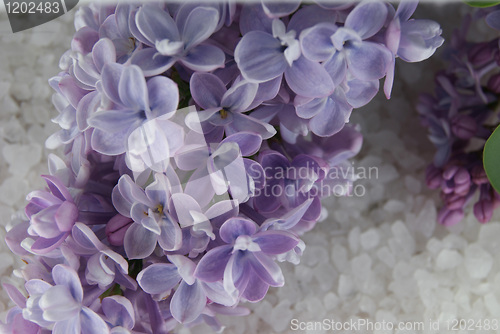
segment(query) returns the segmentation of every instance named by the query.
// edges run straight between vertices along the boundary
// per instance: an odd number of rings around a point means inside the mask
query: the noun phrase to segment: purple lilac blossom
[[[431,56],[442,41],[437,22],[410,19],[417,3],[400,3],[396,12],[388,2],[376,1],[343,4],[264,1],[239,5],[232,1],[216,3],[128,3],[82,6],[75,17],[75,32],[70,49],[60,59],[61,72],[49,81],[55,92],[52,100],[59,114],[53,121],[62,128],[46,141],[47,148],[61,147],[64,158],[49,155],[48,189],[29,193],[26,213],[6,235],[7,246],[27,263],[20,271],[25,280],[25,292],[6,284],[4,288],[16,305],[8,313],[6,323],[0,323],[1,332],[16,333],[162,333],[175,331],[179,323],[190,327],[204,322],[217,331],[223,330],[217,315],[244,316],[250,312],[240,303],[261,301],[270,286],[282,286],[286,281],[277,262],[299,263],[306,245],[299,237],[315,226],[322,212],[321,197],[348,194],[355,180],[348,161],[361,149],[362,135],[355,126],[346,125],[353,110],[369,103],[379,90],[379,79],[386,77],[384,89],[388,97],[393,83],[395,58],[416,62]],[[440,215],[449,222],[461,216],[461,206],[475,190],[480,189],[480,199],[473,211],[480,219],[486,221],[499,201],[479,165],[468,169],[444,166],[433,167],[429,184],[446,189],[445,201],[450,207]],[[446,121],[430,122],[443,162],[452,154],[455,144],[486,133],[475,111]],[[485,43],[472,51],[471,65],[482,67],[468,81],[480,97],[468,100],[466,106],[492,101],[491,93],[482,89],[481,80],[497,56],[497,44]],[[443,87],[437,100],[429,99],[424,114],[440,119],[444,111],[433,106],[448,94],[456,98],[459,91],[451,87],[461,80],[442,80]],[[488,82],[489,91],[499,92],[498,78],[492,77]],[[456,103],[449,107],[455,111],[464,106]]]

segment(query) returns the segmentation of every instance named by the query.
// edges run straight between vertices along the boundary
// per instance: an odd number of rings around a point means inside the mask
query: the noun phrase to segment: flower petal
[[[196,320],[204,309],[207,303],[207,299],[200,282],[198,281],[191,285],[189,285],[183,280],[172,297],[170,308],[171,313],[174,318],[181,323],[188,323]]]
[[[135,223],[130,226],[125,234],[124,243],[125,252],[129,259],[142,259],[152,254],[156,246],[158,235],[148,230],[141,225],[136,223]]]
[[[215,46],[206,44],[208,45],[198,45],[190,49],[188,53],[185,57],[181,59],[182,64],[193,71],[206,72],[212,71],[218,68],[224,67],[225,59],[225,55],[223,51],[219,48]]]
[[[320,23],[303,31],[300,36],[300,40],[303,56],[310,60],[320,62],[326,60],[332,56],[336,51],[333,45],[331,38],[337,28],[334,24],[328,23]]]
[[[175,287],[179,282],[181,278],[175,265],[171,264],[161,263],[155,263],[142,270],[137,277],[137,281],[141,288],[146,292],[150,294],[162,294],[166,293]]]
[[[252,257],[249,258],[249,261],[253,269],[258,276],[266,283],[272,286],[284,286],[284,278],[282,272],[280,268],[270,257],[266,255],[262,252],[254,252]]]
[[[215,30],[218,24],[219,18],[219,12],[215,8],[205,7],[195,7],[189,14],[185,22],[181,32],[182,38],[185,44],[185,49],[187,50],[192,47],[197,45],[209,38]]]
[[[260,147],[262,142],[262,138],[258,134],[250,132],[245,132],[244,131],[237,133],[233,134],[225,138],[219,145],[220,146],[227,142],[233,142],[237,143],[240,149],[242,156],[250,156],[256,154]]]
[[[280,254],[285,253],[292,249],[299,243],[299,239],[294,235],[288,232],[284,231],[267,231],[256,233],[253,237],[253,241],[258,244],[262,252],[268,254]]]
[[[195,73],[191,76],[190,83],[190,88],[192,96],[195,101],[200,107],[204,109],[215,108],[220,108],[223,95],[226,91],[226,88],[222,81],[216,76],[212,74],[206,73]]]
[[[252,31],[244,35],[236,47],[234,56],[240,70],[246,79],[253,82],[265,82],[277,77],[284,72],[288,65],[284,54],[281,50],[281,43],[270,34],[260,31]]]
[[[80,313],[81,334],[90,334],[101,333],[105,334],[109,333],[109,328],[101,317],[89,308],[85,306]]]
[[[207,252],[201,259],[198,264],[194,273],[195,277],[205,282],[215,282],[220,280],[223,278],[226,265],[228,263],[233,247],[230,245],[225,245],[223,246],[215,247]]]
[[[170,68],[176,62],[176,57],[164,56],[157,53],[156,49],[152,48],[145,48],[134,52],[130,60],[131,63],[140,67],[146,77],[158,75],[164,72]]]
[[[289,86],[296,94],[308,97],[322,97],[330,95],[334,91],[335,87],[332,80],[324,67],[317,63],[309,60],[302,56],[294,62],[292,66],[286,69],[285,74],[285,78]]]
[[[233,85],[224,95],[221,102],[221,107],[227,108],[233,112],[242,112],[247,111],[248,106],[251,104],[255,97],[258,89],[258,84],[242,81],[238,83]]]
[[[381,2],[364,2],[357,5],[348,15],[345,22],[345,27],[352,29],[358,33],[363,40],[371,37],[377,33],[383,26],[386,20],[388,12],[386,5]]]
[[[149,109],[149,102],[148,91],[142,70],[136,64],[125,68],[120,78],[119,85],[119,95],[122,102],[126,107],[135,110],[140,110],[144,111]]]
[[[220,236],[223,241],[227,243],[232,243],[241,235],[246,235],[251,236],[256,232],[257,228],[256,224],[253,221],[241,218],[231,218],[222,225],[220,229]]]
[[[347,59],[349,71],[357,78],[361,80],[376,80],[382,78],[386,73],[392,60],[392,53],[385,47],[379,44],[371,42],[354,42],[347,48]]]
[[[167,77],[159,76],[158,77],[154,77],[148,80],[147,87],[149,98],[149,104],[151,109],[151,113],[147,114],[148,118],[153,118],[174,113],[177,109],[179,100],[179,94],[177,84]]]

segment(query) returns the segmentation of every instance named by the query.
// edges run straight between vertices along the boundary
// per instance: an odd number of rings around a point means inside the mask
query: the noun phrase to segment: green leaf
[[[489,7],[491,7],[500,4],[500,1],[484,1],[470,0],[468,1],[464,0],[465,3],[472,7],[484,8]]]
[[[495,130],[485,143],[483,154],[483,165],[489,180],[492,185],[497,192],[500,192],[500,126],[495,129]]]

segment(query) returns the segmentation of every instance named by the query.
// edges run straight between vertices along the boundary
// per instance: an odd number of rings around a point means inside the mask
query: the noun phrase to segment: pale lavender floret
[[[136,184],[128,175],[123,175],[118,182],[117,186],[113,189],[113,203],[118,212],[123,216],[132,218],[134,222],[126,231],[124,238],[124,245],[126,254],[129,259],[141,259],[150,255],[154,250],[157,243],[165,250],[171,251],[179,249],[182,244],[182,232],[180,226],[169,213],[171,193],[173,189],[170,182],[164,174],[155,174],[155,181],[143,189]]]
[[[387,8],[382,2],[363,2],[356,6],[349,14],[346,19],[343,28],[331,23],[320,23],[303,31],[300,36],[300,41],[304,56],[313,61],[324,61],[324,65],[332,77],[334,84],[338,85],[345,79],[348,70],[355,78],[362,80],[376,80],[382,78],[387,72],[392,56],[390,51],[383,45],[368,40],[382,28],[387,18]]]
[[[45,327],[48,324],[54,324],[53,330],[53,334],[83,333],[81,334],[109,333],[109,328],[101,317],[88,307],[82,304],[84,292],[78,275],[73,268],[63,265],[56,265],[52,270],[52,275],[55,285],[51,285],[41,280],[31,280],[26,283],[26,287],[30,295],[27,302],[27,308],[23,310],[23,316],[28,319]]]
[[[110,287],[112,283],[117,283],[129,289],[136,289],[137,286],[134,280],[128,276],[128,263],[121,255],[111,250],[99,240],[91,229],[87,226],[81,223],[76,223],[72,230],[73,243],[71,243],[72,250],[77,254],[83,256],[88,256],[87,265],[85,271],[85,277],[88,284],[93,285],[97,285],[104,291]]]
[[[59,125],[61,129],[53,134],[47,139],[46,144],[47,148],[55,149],[61,145],[71,143],[80,133],[77,121],[77,109],[81,102],[89,92],[79,87],[76,80],[68,74],[62,73],[58,76],[54,77],[49,80],[49,83],[56,92],[53,96],[52,100],[54,105],[59,113],[59,115],[51,121]]]
[[[226,292],[233,296],[237,296],[253,302],[261,300],[267,292],[269,286],[283,286],[284,278],[280,268],[272,259],[276,255],[285,253],[296,247],[300,240],[293,234],[285,231],[260,231],[254,222],[243,218],[231,218],[220,227],[220,237],[227,244],[212,249],[201,259],[193,275],[204,282],[216,282],[222,280]]]
[[[176,157],[176,164],[182,170],[194,170],[185,187],[185,192],[190,195],[198,201],[202,207],[206,206],[215,194],[221,195],[229,191],[233,199],[241,203],[247,201],[254,191],[252,180],[246,177],[250,166],[244,156],[251,156],[258,152],[262,142],[261,136],[252,132],[242,131],[237,133],[230,135],[223,140],[215,147],[208,147],[206,143],[189,143],[182,149],[181,149]]]
[[[387,46],[393,55],[392,61],[389,67],[386,81],[384,85],[384,91],[387,98],[390,98],[392,88],[394,79],[395,65],[395,58],[399,57],[405,61],[410,62],[419,62],[429,58],[445,40],[440,36],[442,31],[439,24],[431,20],[420,20],[410,19],[418,4],[418,1],[402,1],[398,6],[395,14],[386,31],[386,42]]]
[[[232,306],[236,303],[236,299],[232,298],[225,290],[221,282],[204,282],[194,276],[196,265],[192,260],[180,255],[169,255],[168,258],[171,263],[156,263],[149,266],[140,272],[137,278],[138,283],[144,291],[160,299],[169,294],[171,290],[175,288],[170,304],[170,311],[173,317],[178,321],[182,323],[189,323],[195,321],[201,314],[207,304],[207,298],[212,302],[228,306]]]
[[[225,56],[222,50],[215,46],[202,43],[215,32],[219,22],[219,11],[212,7],[196,7],[182,20],[174,20],[168,13],[154,4],[144,4],[136,14],[136,23],[141,36],[135,36],[149,47],[135,53],[131,60],[132,64],[139,65],[147,76],[157,75],[165,71],[178,61],[191,70],[205,72],[224,66]]]
[[[34,191],[29,194],[27,198],[29,203],[26,207],[25,211],[31,223],[28,229],[29,234],[38,237],[31,247],[32,251],[41,254],[49,252],[59,246],[69,235],[73,226],[77,220],[79,212],[74,200],[69,191],[56,177],[50,176],[43,176],[47,183],[50,191]]]
[[[129,331],[133,329],[136,321],[135,318],[135,313],[132,305],[130,301],[126,298],[122,296],[117,295],[113,296],[110,296],[103,299],[101,304],[104,317],[105,321],[109,324],[112,329],[110,334],[116,333],[116,334],[120,333],[124,334],[126,333],[130,333]]]
[[[300,95],[311,97],[320,97],[328,95],[333,91],[334,85],[324,68],[319,64],[303,57],[297,36],[294,30],[287,31],[284,23],[279,19],[274,19],[270,25],[271,29],[256,30],[254,26],[251,31],[245,33],[235,49],[235,60],[242,74],[247,80],[258,83],[268,81],[284,75],[287,83],[294,92]],[[261,22],[266,22],[266,18],[261,18]]]
[[[255,100],[260,100],[263,94],[257,95],[259,87],[256,83],[252,83],[244,80],[234,83],[230,89],[227,89],[221,80],[213,74],[195,73],[190,80],[190,85],[191,93],[195,102],[205,110],[198,112],[198,118],[190,121],[198,123],[201,122],[205,133],[215,131],[220,132],[225,131],[226,135],[230,135],[243,131],[251,131],[259,134],[263,139],[267,139],[273,136],[276,132],[274,128],[267,124],[250,116],[244,114],[251,106]]]
[[[104,66],[102,72],[102,83],[104,92],[113,104],[109,109],[99,111],[91,115],[87,122],[94,128],[92,135],[92,148],[101,154],[112,155],[118,155],[124,153],[126,149],[128,136],[145,122],[161,116],[168,117],[172,116],[177,108],[179,97],[177,86],[171,79],[161,76],[150,79],[146,82],[143,73],[139,67],[109,63]],[[172,133],[172,142],[176,142],[177,133]],[[166,133],[166,138],[171,138]]]
[[[40,329],[39,325],[35,323],[25,319],[23,316],[23,311],[26,307],[26,298],[17,288],[12,285],[8,283],[2,283],[3,289],[7,294],[10,298],[16,305],[15,307],[11,308],[7,314],[5,323],[2,321],[0,321],[0,332],[7,334],[15,334],[19,333],[28,334],[40,334]]]

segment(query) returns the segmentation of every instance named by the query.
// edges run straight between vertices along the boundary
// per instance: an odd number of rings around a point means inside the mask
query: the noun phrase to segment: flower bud
[[[105,231],[107,238],[111,245],[116,246],[123,246],[124,238],[126,232],[133,222],[131,218],[120,215],[122,214],[118,214],[109,220],[106,226]]]
[[[489,79],[487,84],[487,88],[497,94],[500,94],[500,73],[499,73],[492,75]]]
[[[450,210],[462,209],[466,201],[466,197],[458,194],[452,194],[454,193],[445,195],[444,199],[446,207]]]
[[[473,211],[475,216],[478,220],[479,222],[484,223],[489,222],[493,214],[493,205],[492,201],[485,200],[481,200],[474,204]]]
[[[440,187],[443,180],[442,175],[442,171],[441,169],[436,167],[432,164],[427,167],[426,172],[426,183],[429,189],[436,189]]]
[[[494,60],[495,50],[493,43],[487,42],[477,43],[469,50],[468,55],[469,60],[473,66],[477,66],[481,67]]]
[[[445,226],[451,226],[456,224],[463,219],[464,215],[464,213],[462,209],[450,210],[448,208],[444,207],[439,211],[438,218],[439,223]]]
[[[476,121],[472,117],[464,115],[456,115],[451,121],[451,128],[454,135],[461,139],[465,139],[466,140],[472,138],[476,133],[477,129],[477,125]]]
[[[486,184],[489,182],[485,171],[482,165],[475,165],[471,170],[471,174],[472,182],[477,185]]]

